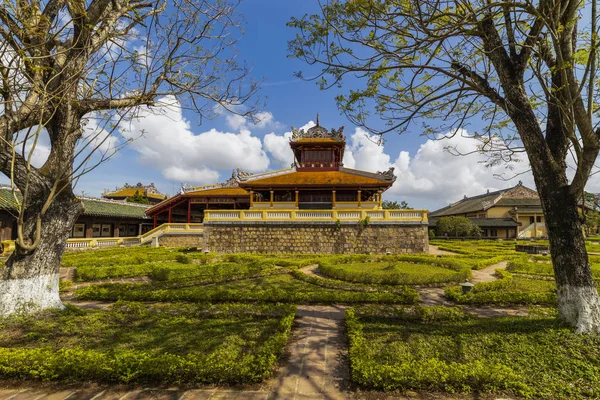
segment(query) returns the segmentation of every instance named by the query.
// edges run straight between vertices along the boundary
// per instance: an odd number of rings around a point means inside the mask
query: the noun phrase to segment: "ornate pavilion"
[[[146,211],[147,215],[153,218],[155,227],[163,223],[199,223],[204,221],[204,210],[246,209],[255,210],[284,209],[320,209],[357,209],[376,210],[381,209],[382,193],[392,186],[396,178],[393,173],[393,168],[385,172],[372,173],[343,167],[342,163],[346,141],[343,132],[343,127],[329,131],[320,125],[317,117],[317,125],[305,131],[292,128],[293,133],[290,144],[294,154],[294,162],[290,168],[256,174],[234,170],[230,179],[225,183],[200,187],[183,187],[180,193],[153,206]]]

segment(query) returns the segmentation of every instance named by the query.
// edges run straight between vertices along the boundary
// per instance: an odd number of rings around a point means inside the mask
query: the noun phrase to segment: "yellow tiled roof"
[[[249,193],[245,189],[237,187],[233,187],[231,188],[218,188],[208,189],[191,192],[186,193],[184,196],[189,197],[204,197],[227,196],[249,196]]]
[[[391,186],[394,182],[340,171],[312,171],[308,172],[295,172],[242,182],[239,184],[246,188],[270,186],[322,186],[326,187],[331,186]]]
[[[160,194],[148,193],[143,189],[135,188],[126,188],[128,189],[123,189],[113,192],[105,194],[104,197],[131,197],[135,195],[136,191],[139,191],[141,196],[145,195],[150,198],[159,199],[163,199],[166,197]]]

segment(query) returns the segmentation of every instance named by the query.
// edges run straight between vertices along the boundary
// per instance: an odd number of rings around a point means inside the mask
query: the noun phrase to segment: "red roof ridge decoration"
[[[316,125],[310,128],[306,131],[303,129],[297,129],[292,126],[291,128],[292,132],[291,142],[299,141],[305,139],[332,139],[341,142],[345,142],[345,137],[343,134],[344,126],[342,126],[338,129],[333,129],[330,131],[320,125],[318,115],[317,113]]]

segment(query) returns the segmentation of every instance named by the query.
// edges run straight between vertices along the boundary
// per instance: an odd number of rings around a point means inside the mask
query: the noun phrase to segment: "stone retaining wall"
[[[235,253],[239,252],[256,253],[292,253],[315,254],[384,254],[388,251],[392,254],[419,253],[428,252],[428,238],[427,225],[392,224],[388,223],[384,224],[371,223],[366,226],[355,223],[337,225],[333,223],[316,224],[312,223],[206,223],[204,234],[204,249],[219,253]]]
[[[185,235],[181,234],[173,235],[167,235],[169,234],[159,237],[159,245],[167,247],[195,247],[202,248],[204,244],[202,234],[193,234]]]

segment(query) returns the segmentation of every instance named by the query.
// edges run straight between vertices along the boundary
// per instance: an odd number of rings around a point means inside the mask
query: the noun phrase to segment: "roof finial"
[[[319,115],[317,112],[316,119],[316,126],[319,126]]]

